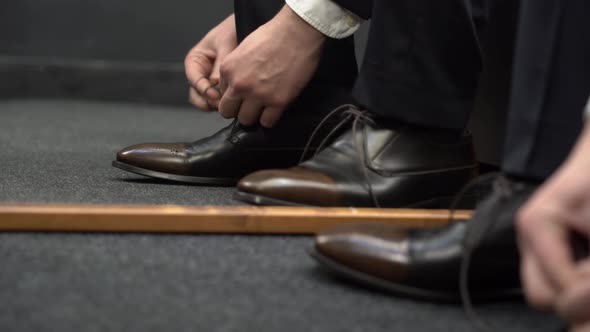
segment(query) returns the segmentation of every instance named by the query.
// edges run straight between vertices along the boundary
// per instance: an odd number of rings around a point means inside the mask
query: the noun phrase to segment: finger
[[[229,87],[229,86],[223,76],[221,76],[218,83],[217,88],[221,93],[223,95],[226,93]]]
[[[222,116],[226,118],[235,118],[238,114],[242,102],[242,98],[235,93],[231,88],[222,97],[219,103],[219,111]]]
[[[571,251],[569,244],[569,234],[564,225],[560,224],[563,218],[557,210],[547,209],[544,215],[540,216],[529,211],[535,211],[525,207],[523,212],[519,212],[518,228],[519,240],[522,246],[530,250],[530,254],[535,257],[542,271],[554,288],[559,289],[565,288],[573,279],[575,272]]]
[[[204,97],[207,98],[208,101],[210,105],[215,107],[216,109],[222,96],[221,92],[219,90],[216,86],[211,86],[206,89],[204,93]]]
[[[567,288],[574,278],[575,274],[575,267],[569,243],[569,237],[565,229],[555,223],[551,223],[544,226],[538,225],[544,227],[546,231],[539,231],[530,237],[531,245],[531,250],[541,268],[549,280],[556,288],[560,289]]]
[[[216,60],[213,65],[210,77],[209,77],[212,84],[215,85],[219,84],[221,79],[220,68],[221,68],[221,64],[226,57],[227,55],[231,53],[231,49],[222,48],[224,49],[218,49],[218,55]]]
[[[197,92],[194,87],[189,87],[189,101],[192,105],[201,110],[205,111],[209,111],[211,110],[205,98],[199,94]]]
[[[559,315],[568,321],[575,323],[590,322],[590,280],[586,279],[580,279],[577,284],[568,289],[559,299],[557,302],[556,308]]]
[[[266,107],[263,111],[260,119],[260,123],[263,127],[270,128],[276,125],[277,121],[278,122],[282,115],[283,111],[283,109],[274,107]]]
[[[212,85],[208,78],[204,77],[202,77],[196,81],[195,87],[198,93],[204,96],[206,96],[206,93],[207,91]]]
[[[238,114],[239,123],[245,126],[250,126],[255,125],[259,121],[264,105],[255,100],[251,99],[248,99],[243,101]]]
[[[216,92],[207,92],[207,97],[209,102],[209,106],[217,110],[219,109],[219,104],[223,95],[219,89],[220,88],[215,87],[211,87],[212,88],[209,90],[213,90]]]
[[[197,89],[197,82],[201,80],[201,78],[208,78],[211,74],[213,66],[213,62],[215,58],[215,54],[206,54],[206,52],[201,50],[195,51],[194,49],[190,51],[185,60],[185,71],[189,84]]]
[[[530,252],[525,251],[522,256],[521,271],[521,275],[523,286],[527,300],[533,306],[539,309],[551,309],[554,305],[557,293],[551,284],[544,275],[535,258]]]

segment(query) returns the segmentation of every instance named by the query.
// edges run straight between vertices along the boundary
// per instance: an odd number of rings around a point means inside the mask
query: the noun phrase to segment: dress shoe
[[[329,110],[347,100],[347,89],[342,88],[316,96],[308,94],[306,100],[315,100],[311,107],[307,101],[293,105],[274,128],[267,129],[260,126],[244,127],[235,120],[229,125],[210,136],[191,143],[147,143],[130,146],[118,152],[112,165],[123,170],[146,176],[175,181],[200,184],[233,186],[245,175],[262,169],[291,167],[299,162],[306,145],[313,130],[325,115],[325,110]]]
[[[451,137],[440,131],[395,123],[382,119],[376,119],[368,113],[349,108],[345,113],[348,123],[340,136],[313,158],[297,166],[282,170],[267,170],[256,172],[247,176],[239,182],[235,198],[249,203],[264,205],[381,207],[419,207],[448,208],[453,196],[471,179],[477,175],[477,166],[471,137],[456,133]]]
[[[392,292],[397,295],[432,301],[460,301],[460,270],[468,248],[472,259],[468,270],[468,289],[473,300],[490,300],[520,295],[519,260],[513,218],[518,209],[534,191],[535,185],[511,181],[502,177],[495,182],[493,191],[479,205],[473,218],[467,222],[458,222],[441,228],[429,229],[402,228],[389,225],[372,224],[347,226],[324,232],[316,235],[315,246],[310,253],[320,264],[339,274]]]

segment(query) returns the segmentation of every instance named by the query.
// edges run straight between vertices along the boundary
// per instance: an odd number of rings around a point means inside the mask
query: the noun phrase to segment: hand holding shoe
[[[210,31],[195,47],[190,50],[185,60],[185,69],[187,78],[190,86],[189,91],[189,102],[199,109],[209,111],[217,109],[221,96],[221,92],[215,87],[219,84],[220,78],[220,66],[229,53],[230,53],[237,47],[237,39],[234,14],[232,14],[221,23]]]
[[[277,122],[285,108],[298,96],[311,78],[318,65],[325,36],[303,20],[286,5],[273,19],[252,33],[227,57],[221,66],[221,84],[224,94],[219,105],[219,112],[226,118],[238,117],[240,123],[246,126],[254,125],[259,122],[265,127],[271,127]]]

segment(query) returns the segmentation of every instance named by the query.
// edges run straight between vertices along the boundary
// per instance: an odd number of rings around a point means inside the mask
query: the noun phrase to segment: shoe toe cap
[[[275,200],[293,203],[302,205],[323,206],[338,206],[343,205],[340,195],[336,189],[335,181],[325,174],[298,166],[283,170],[271,170],[259,171],[249,175],[244,178],[239,182],[237,187],[240,192],[256,195]]]
[[[121,163],[140,168],[156,171],[170,173],[183,173],[186,158],[184,152],[185,148],[184,144],[178,144],[172,143],[168,144],[158,143],[145,143],[131,146],[123,149],[116,154],[116,160]]]
[[[408,267],[410,262],[409,249],[409,233],[404,229],[388,225],[370,224],[362,225],[347,225],[319,233],[315,239],[315,249],[317,253],[340,265],[378,278],[396,282],[404,282],[408,277]]]

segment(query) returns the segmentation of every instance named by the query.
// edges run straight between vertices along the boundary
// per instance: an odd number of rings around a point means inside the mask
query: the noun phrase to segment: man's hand
[[[313,75],[318,65],[325,36],[303,20],[286,5],[282,10],[270,21],[249,35],[225,60],[221,66],[221,86],[225,92],[219,104],[219,111],[225,118],[232,118],[237,116],[242,125],[253,125],[259,122],[266,127],[271,127],[278,121],[286,107],[299,95]]]
[[[583,316],[578,310],[574,314],[571,303],[590,303],[590,275],[588,267],[590,260],[587,258],[579,262],[574,261],[570,240],[570,233],[575,232],[590,240],[590,124],[587,124],[584,132],[567,161],[535,194],[520,210],[517,216],[519,244],[522,258],[521,275],[526,295],[530,303],[539,308],[556,309],[572,323],[582,326],[590,324],[590,306],[586,306]],[[578,317],[576,322],[571,321],[572,317]]]
[[[187,55],[185,61],[185,69],[187,78],[190,86],[189,91],[189,102],[201,110],[210,110],[217,109],[219,101],[221,97],[221,92],[216,88],[210,88],[217,85],[220,80],[220,67],[226,56],[236,48],[237,44],[237,39],[234,14],[233,14],[221,23],[210,31]]]

